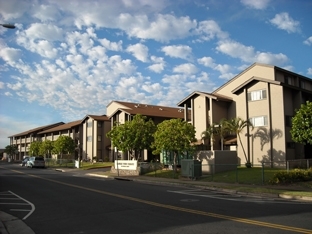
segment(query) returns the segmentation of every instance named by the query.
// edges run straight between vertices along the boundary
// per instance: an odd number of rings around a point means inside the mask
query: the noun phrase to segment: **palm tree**
[[[235,117],[223,123],[226,125],[226,129],[230,132],[238,136],[240,143],[242,147],[243,151],[246,161],[246,166],[251,166],[249,154],[248,157],[248,159],[245,150],[242,143],[240,135],[245,127],[251,127],[253,130],[253,126],[252,123],[248,120],[243,120],[243,119],[239,117]]]
[[[216,126],[216,133],[220,136],[221,140],[221,150],[225,149],[224,148],[224,138],[228,135],[230,134],[231,130],[229,123],[231,122],[225,118],[224,118],[220,120],[219,125]]]
[[[211,148],[211,140],[213,140],[213,136],[215,132],[214,126],[208,126],[206,130],[201,133],[201,140],[208,140],[208,144]]]

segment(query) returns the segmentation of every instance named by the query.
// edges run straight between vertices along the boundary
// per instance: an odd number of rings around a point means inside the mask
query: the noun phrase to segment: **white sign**
[[[137,160],[115,160],[115,169],[126,170],[136,170],[137,168],[137,164],[138,166]],[[117,164],[118,162],[118,166]]]

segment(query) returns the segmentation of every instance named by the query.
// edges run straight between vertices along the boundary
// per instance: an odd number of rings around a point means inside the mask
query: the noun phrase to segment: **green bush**
[[[312,170],[295,169],[293,170],[288,172],[286,171],[277,172],[269,182],[272,184],[288,184],[298,182],[307,181],[312,180]]]

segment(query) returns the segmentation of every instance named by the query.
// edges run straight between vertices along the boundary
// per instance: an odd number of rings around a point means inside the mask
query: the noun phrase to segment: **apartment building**
[[[31,143],[33,142],[41,139],[41,136],[38,135],[39,132],[44,131],[48,129],[56,127],[65,124],[62,122],[52,124],[43,126],[26,131],[10,136],[9,137],[10,141],[10,145],[17,145],[18,149],[18,152],[16,156],[15,160],[20,160],[22,159],[24,155],[28,155],[29,153],[29,148]]]
[[[30,144],[35,141],[44,141],[46,140],[55,141],[62,135],[71,137],[75,142],[77,148],[74,154],[75,159],[89,159],[104,160],[108,158],[110,150],[109,148],[110,140],[106,137],[106,133],[110,130],[110,121],[106,115],[101,116],[97,115],[86,115],[82,120],[78,120],[67,123],[61,122],[29,130],[9,137],[10,139],[10,144],[14,144],[18,146],[18,154],[16,160],[20,160],[24,157],[22,156],[31,154],[29,151]]]
[[[176,118],[183,119],[184,115],[184,109],[172,107],[151,105],[149,104],[144,104],[127,102],[117,101],[111,101],[107,106],[107,115],[111,122],[111,128],[117,123],[123,124],[127,121],[131,121],[133,117],[137,114],[142,114],[140,115],[146,116],[153,121],[156,125],[160,123],[165,120]],[[150,152],[145,149],[141,156],[142,160],[150,161],[156,157]],[[127,160],[131,159],[129,154],[124,151],[121,155],[122,159]],[[114,153],[115,152],[111,151],[111,158],[114,159]]]
[[[262,160],[267,161],[272,161],[276,164],[283,164],[286,160],[311,158],[311,146],[293,143],[290,132],[291,126],[291,118],[295,115],[295,110],[300,108],[300,105],[308,100],[312,100],[312,81],[311,79],[275,66],[265,64],[255,63],[211,93],[199,92],[193,92],[177,104],[185,110],[191,110],[190,118],[184,117],[185,120],[191,122],[196,128],[196,136],[199,140],[201,133],[214,124],[219,123],[222,118],[227,118],[240,117],[245,120],[250,120],[255,129],[246,128],[240,136],[242,140],[242,144],[233,138],[230,143],[237,145],[237,153],[241,163],[245,162],[243,148],[253,164],[259,164]],[[216,150],[220,149],[220,140],[215,140],[212,145],[212,149]]]

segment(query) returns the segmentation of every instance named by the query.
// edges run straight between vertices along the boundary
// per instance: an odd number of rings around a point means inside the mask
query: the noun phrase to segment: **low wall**
[[[196,159],[202,161],[202,172],[212,174],[225,171],[235,170],[237,167],[238,162],[237,153],[236,151],[225,150],[221,151],[222,150],[219,150],[215,151],[198,151],[196,154]]]

